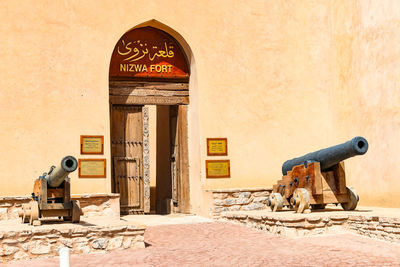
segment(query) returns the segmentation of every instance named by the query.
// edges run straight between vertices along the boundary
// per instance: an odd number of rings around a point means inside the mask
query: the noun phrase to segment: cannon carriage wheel
[[[39,206],[37,201],[32,201],[29,203],[30,209],[30,216],[29,221],[30,225],[33,225],[34,221],[38,220],[39,218]]]
[[[350,187],[347,187],[347,193],[349,197],[349,202],[341,203],[342,208],[346,211],[353,210],[356,208],[359,200],[359,197],[354,188]]]
[[[269,199],[268,200],[267,204],[271,209],[274,212],[278,211],[276,210],[281,210],[283,206],[283,198],[281,194],[279,193],[271,193],[271,195]]]
[[[40,214],[38,203],[37,201],[31,201],[28,203],[22,204],[22,209],[19,213],[19,215],[21,218],[23,223],[28,223],[31,225],[33,225],[34,221],[39,220]]]
[[[70,216],[63,216],[63,220],[66,221],[68,221],[74,223],[79,223],[80,221],[80,216],[84,214],[83,213],[80,204],[79,200],[73,200],[71,201],[72,207],[70,211]]]
[[[298,213],[308,213],[311,211],[310,208],[310,198],[309,194],[307,190],[303,188],[297,188],[294,192],[290,202],[297,214]]]
[[[72,223],[79,223],[80,221],[80,216],[82,213],[81,207],[80,206],[80,202],[77,200],[73,200],[72,203],[72,207],[71,211],[72,215],[71,217]]]

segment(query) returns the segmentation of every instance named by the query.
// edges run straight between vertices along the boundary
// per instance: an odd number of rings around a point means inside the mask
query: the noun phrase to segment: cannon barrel
[[[303,164],[306,162],[320,162],[322,172],[327,169],[344,160],[357,155],[362,155],[366,153],[368,149],[368,143],[366,139],[362,137],[358,136],[345,143],[334,146],[313,152],[300,157],[285,161],[282,166],[282,171],[283,175],[286,175],[288,171],[292,170],[293,167],[297,165]]]
[[[49,186],[52,187],[59,187],[68,175],[70,173],[76,170],[78,163],[75,157],[71,156],[67,156],[63,158],[58,166],[52,166],[49,172],[45,177]]]

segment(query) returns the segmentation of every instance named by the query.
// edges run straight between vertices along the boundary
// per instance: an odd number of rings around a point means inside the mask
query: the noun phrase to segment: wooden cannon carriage
[[[73,200],[71,202],[70,185],[70,179],[67,175],[76,170],[78,163],[76,159],[72,156],[67,156],[62,159],[60,165],[56,167],[52,166],[49,172],[44,174],[35,180],[32,196],[32,200],[28,203],[22,205],[22,210],[19,214],[23,223],[28,223],[32,225],[40,225],[41,223],[39,219],[46,217],[63,217],[64,221],[70,221],[74,223],[78,223],[82,214],[79,201]]]
[[[274,212],[281,209],[285,206],[292,208],[299,213],[308,213],[312,209],[323,209],[326,204],[341,204],[344,210],[353,210],[356,208],[359,198],[356,192],[353,188],[346,186],[346,178],[343,160],[357,155],[361,155],[366,153],[368,149],[368,143],[366,139],[362,137],[356,137],[345,143],[311,153],[301,157],[286,161],[282,167],[283,177],[273,187],[273,191],[270,196],[267,203]]]

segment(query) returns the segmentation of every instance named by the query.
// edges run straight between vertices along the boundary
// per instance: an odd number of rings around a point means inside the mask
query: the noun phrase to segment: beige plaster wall
[[[227,1],[177,1],[17,1],[5,0],[0,2],[0,108],[0,144],[2,155],[0,163],[0,195],[29,194],[35,178],[66,154],[79,156],[79,134],[98,134],[106,136],[105,157],[110,159],[109,138],[108,72],[110,57],[115,44],[122,34],[138,24],[155,19],[167,25],[181,35],[174,35],[178,40],[184,38],[191,63],[191,103],[189,107],[189,138],[191,201],[193,212],[201,212],[208,198],[202,194],[204,189],[239,187],[269,187],[280,178],[281,165],[286,159],[302,155],[310,151],[343,142],[357,135],[365,136],[370,142],[370,150],[365,156],[351,159],[346,162],[349,184],[354,185],[360,194],[363,205],[399,206],[400,199],[395,197],[400,191],[399,173],[400,120],[399,67],[400,3],[396,1]],[[205,173],[206,145],[206,137],[228,137],[229,156],[216,158],[231,159],[231,179],[205,179]],[[107,179],[77,179],[77,174],[73,174],[73,193],[110,192],[110,165],[108,165]]]

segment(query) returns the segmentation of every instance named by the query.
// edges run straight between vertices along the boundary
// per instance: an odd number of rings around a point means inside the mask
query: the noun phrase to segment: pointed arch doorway
[[[188,135],[187,116],[189,101],[189,80],[190,72],[187,58],[180,44],[168,33],[159,29],[147,26],[132,29],[123,35],[116,44],[111,59],[109,75],[109,87],[111,142],[112,192],[120,193],[121,214],[143,214],[153,212],[164,214],[175,212],[190,213],[188,150]],[[156,183],[155,190],[150,190],[150,164],[155,164],[156,173]],[[156,122],[157,126],[152,128],[149,124],[149,108],[155,110]],[[149,144],[149,128],[156,129],[156,143]],[[151,146],[156,154],[156,162],[151,162],[149,157]]]

